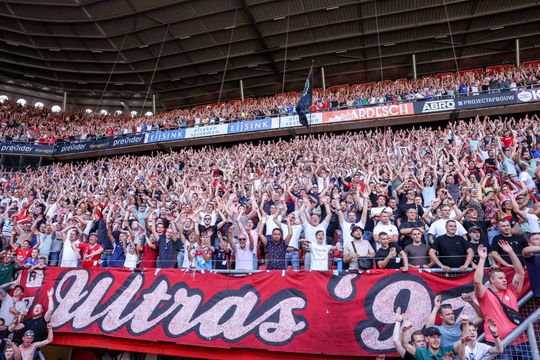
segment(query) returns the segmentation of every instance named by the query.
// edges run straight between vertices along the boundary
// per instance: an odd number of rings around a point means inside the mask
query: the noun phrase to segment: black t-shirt
[[[199,228],[199,232],[201,233],[211,231],[210,239],[213,241],[216,237],[217,239],[217,227],[216,225],[212,225],[208,227],[206,227],[203,225],[199,224],[198,226]]]
[[[399,218],[403,220],[406,220],[406,213],[408,209],[413,208],[417,210],[418,217],[420,218],[424,215],[424,211],[422,207],[417,205],[413,203],[409,203],[409,204],[406,203],[399,206],[399,209],[397,214],[397,218]]]
[[[512,234],[512,236],[506,237],[502,235],[498,235],[493,238],[491,251],[497,251],[500,256],[507,262],[511,265],[511,260],[509,256],[505,251],[501,249],[498,243],[501,239],[507,241],[514,251],[522,263],[524,265],[524,260],[522,254],[523,248],[527,247],[528,243],[522,235],[516,235]]]
[[[470,247],[474,252],[473,263],[478,264],[479,257],[478,252],[478,248],[482,243],[481,241],[477,243],[475,243],[471,241],[469,241],[469,245]]]
[[[215,249],[212,255],[214,264],[214,269],[227,269],[227,253],[222,249]]]
[[[13,341],[18,344],[22,344],[22,338],[25,332],[31,329],[35,334],[33,342],[41,341],[45,339],[47,334],[47,324],[43,316],[41,316],[35,319],[33,318],[28,318],[23,321],[24,327],[20,330],[14,331]]]
[[[3,356],[3,352],[5,348],[5,341],[2,339],[8,338],[9,334],[10,336],[10,331],[6,328],[5,330],[1,330],[0,333],[0,351],[2,356]]]
[[[403,266],[403,262],[399,255],[399,254],[402,250],[400,247],[392,243],[388,245],[390,246],[386,249],[381,248],[377,251],[375,255],[376,262],[384,260],[388,255],[391,249],[391,248],[395,247],[397,256],[389,260],[385,268],[386,269],[398,269],[402,267]],[[399,258],[399,262],[395,260]]]
[[[472,226],[476,226],[480,228],[481,230],[480,243],[487,245],[488,243],[488,228],[492,225],[491,221],[487,220],[483,221],[479,220],[475,221],[465,220],[463,223],[465,229],[469,232],[469,230]]]
[[[443,264],[452,268],[459,268],[465,263],[467,251],[470,247],[469,243],[462,236],[456,235],[452,237],[447,235],[443,235],[436,238],[433,244],[432,248],[438,252],[438,258]]]
[[[399,230],[404,229],[415,228],[424,229],[425,225],[422,221],[418,220],[416,221],[410,222],[406,221],[401,223]],[[400,239],[400,244],[403,249],[405,248],[413,242],[412,238],[409,236],[402,236],[401,241]],[[422,240],[424,239],[422,236]]]

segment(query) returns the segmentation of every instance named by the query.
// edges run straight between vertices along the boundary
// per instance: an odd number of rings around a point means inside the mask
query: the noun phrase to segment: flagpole
[[[312,113],[311,112],[311,108],[313,105],[313,82],[312,80],[311,87],[311,94],[310,99],[311,97],[311,102],[309,106],[309,118],[308,122],[309,136],[311,135],[311,117]],[[314,59],[312,59],[311,70],[310,69],[312,79],[314,78],[313,74],[314,68]]]

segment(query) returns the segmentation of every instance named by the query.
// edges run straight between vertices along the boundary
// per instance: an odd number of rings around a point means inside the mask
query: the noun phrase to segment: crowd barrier
[[[39,156],[51,156],[91,151],[129,147],[153,143],[166,143],[170,141],[175,141],[217,136],[300,127],[298,115],[287,115],[250,120],[174,129],[144,132],[134,134],[83,141],[70,142],[51,145],[45,145],[4,141],[0,142],[0,154],[32,155]],[[466,110],[481,108],[520,104],[540,101],[540,88],[534,88],[514,91],[478,93],[478,95],[451,97],[429,100],[386,104],[307,114],[310,125],[317,125],[344,122],[373,120],[431,113]]]

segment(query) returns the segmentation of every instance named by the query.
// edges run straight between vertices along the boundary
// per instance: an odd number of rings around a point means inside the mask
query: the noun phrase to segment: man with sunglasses
[[[240,232],[237,238],[238,244],[233,241],[232,230],[229,233],[228,241],[235,255],[235,270],[253,270],[253,264],[254,242],[251,232],[246,230],[239,220],[237,221],[238,227],[239,225]]]

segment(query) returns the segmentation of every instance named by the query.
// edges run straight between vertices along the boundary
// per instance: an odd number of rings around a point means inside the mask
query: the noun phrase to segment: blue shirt
[[[125,260],[125,255],[123,247],[118,240],[116,241],[115,241],[113,250],[110,257],[108,266],[111,267],[123,267]]]
[[[461,335],[460,324],[459,322],[456,322],[453,326],[449,327],[447,327],[443,325],[435,326],[440,332],[441,334],[441,346],[453,346],[453,344],[457,341],[461,339]]]
[[[534,296],[540,296],[540,254],[535,254],[531,257],[525,258],[525,264],[528,272],[529,280]]]

